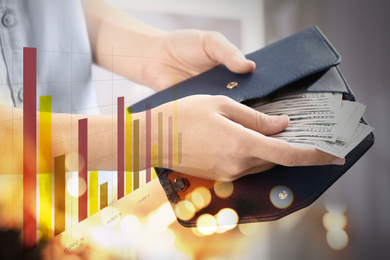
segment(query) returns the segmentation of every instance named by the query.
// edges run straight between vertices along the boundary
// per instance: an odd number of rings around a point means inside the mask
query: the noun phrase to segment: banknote
[[[270,97],[268,97],[251,106],[256,110],[271,115],[288,115],[290,119],[290,123],[284,131],[271,136],[292,143],[300,144],[315,148],[339,157],[343,158],[366,137],[369,133],[373,131],[373,127],[360,123],[366,106],[361,103],[343,100],[341,93],[321,92],[307,92],[306,89],[283,89]]]

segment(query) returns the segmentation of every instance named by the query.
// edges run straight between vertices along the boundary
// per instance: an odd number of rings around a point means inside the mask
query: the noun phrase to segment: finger
[[[269,116],[254,109],[244,105],[232,100],[228,100],[223,107],[223,115],[229,119],[245,127],[265,135],[270,135],[278,133],[282,131],[287,127],[289,123],[289,119],[287,115],[275,116]]]
[[[256,66],[254,62],[245,58],[244,54],[233,44],[228,40],[221,34],[217,32],[206,32],[204,39],[205,50],[209,57],[215,61],[219,64],[225,65],[229,70],[233,72],[242,74],[252,72]]]
[[[292,144],[285,141],[270,137],[260,135],[256,135],[256,133],[252,133],[252,135],[248,139],[252,144],[257,143],[260,145],[252,145],[253,149],[250,151],[257,157],[263,160],[286,166],[299,166],[322,165],[336,164],[340,165],[344,164],[345,160],[339,158],[327,153],[321,151],[317,149],[298,144]]]

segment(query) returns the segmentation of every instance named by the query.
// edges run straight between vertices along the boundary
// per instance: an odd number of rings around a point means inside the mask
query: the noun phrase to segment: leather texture
[[[345,99],[355,101],[354,96],[337,66],[341,60],[340,56],[323,34],[317,27],[312,27],[267,46],[246,56],[257,63],[257,67],[254,72],[244,75],[235,74],[231,72],[224,66],[220,66],[156,94],[136,104],[132,107],[133,112],[144,111],[148,103],[153,107],[175,99],[197,94],[226,95],[237,101],[249,106],[259,98],[266,96],[284,87],[305,86],[308,91],[319,92],[338,92],[343,93]],[[219,197],[216,191],[223,183],[216,184],[212,181],[194,177],[172,171],[168,169],[156,168],[157,174],[171,204],[174,207],[196,188],[200,186],[206,187],[211,197],[211,202],[196,212],[192,218],[184,220],[177,218],[183,226],[190,227],[196,226],[198,217],[205,213],[216,215],[221,209],[230,208],[237,212],[238,218],[238,223],[245,223],[276,220],[310,205],[352,166],[374,144],[374,136],[372,132],[352,151],[346,157],[346,163],[342,166],[331,165],[324,166],[289,167],[277,166],[268,171],[243,177],[233,182],[233,192],[226,198]],[[286,205],[278,206],[278,202],[285,203],[284,199],[278,200],[284,191],[288,191],[290,202]],[[226,85],[234,80],[239,86],[229,90]]]

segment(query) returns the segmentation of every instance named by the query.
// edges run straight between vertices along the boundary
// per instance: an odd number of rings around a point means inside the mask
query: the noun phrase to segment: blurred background
[[[70,229],[40,247],[41,254],[30,254],[30,258],[58,259],[245,259],[389,259],[390,231],[390,160],[390,139],[386,134],[390,128],[389,107],[390,54],[390,31],[387,27],[390,23],[390,2],[385,0],[198,0],[146,0],[142,1],[108,0],[113,4],[137,18],[150,24],[170,31],[187,28],[220,31],[246,54],[277,40],[314,25],[319,27],[342,56],[341,70],[358,100],[367,106],[365,118],[375,129],[376,143],[359,161],[311,206],[275,222],[239,225],[211,232],[181,227],[174,219],[173,213],[157,180],[153,181],[130,195],[118,201],[113,201],[111,206],[77,225],[70,224]],[[124,95],[128,105],[153,94],[152,90],[119,77],[94,66],[93,72],[101,114],[116,114],[114,104],[117,96]],[[68,251],[64,249],[76,238],[86,241]],[[106,210],[111,210],[110,216],[121,216],[107,225]],[[4,211],[0,214],[2,226],[6,226],[9,216]],[[99,176],[99,182],[103,182],[105,177]],[[100,81],[107,78],[113,80],[109,82]],[[113,88],[108,94],[107,87]],[[9,237],[17,234],[7,233]]]

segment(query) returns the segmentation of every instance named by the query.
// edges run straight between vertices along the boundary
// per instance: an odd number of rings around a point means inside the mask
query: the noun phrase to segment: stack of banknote
[[[285,114],[290,117],[290,125],[282,132],[271,136],[288,142],[302,144],[313,147],[338,157],[343,158],[367,136],[374,129],[370,126],[360,122],[366,106],[361,103],[343,100],[341,93],[309,92],[303,89],[295,89],[291,90],[282,90],[271,96],[258,102],[254,107],[258,111],[271,115],[278,115]]]

